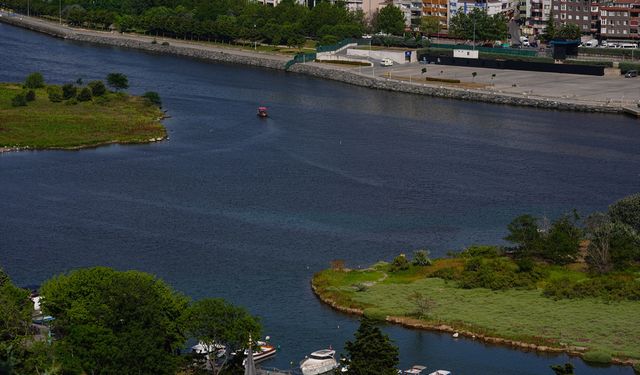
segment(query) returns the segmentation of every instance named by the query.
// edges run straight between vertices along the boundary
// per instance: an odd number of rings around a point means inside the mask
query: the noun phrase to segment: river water
[[[501,242],[507,222],[522,212],[552,217],[575,208],[584,213],[605,209],[610,202],[640,190],[639,122],[620,116],[548,111],[438,99],[372,90],[283,72],[202,62],[188,59],[68,42],[0,24],[0,81],[22,81],[29,72],[40,71],[52,83],[104,78],[108,72],[123,72],[130,78],[131,92],[158,91],[171,118],[166,120],[170,141],[138,146],[110,146],[76,152],[54,151],[0,154],[0,263],[19,285],[36,285],[58,273],[81,267],[101,265],[152,272],[192,298],[223,297],[261,316],[267,332],[282,350],[268,365],[286,368],[312,351],[331,345],[340,351],[357,327],[357,320],[321,305],[308,286],[313,273],[327,267],[332,259],[344,259],[350,267],[360,267],[419,248],[430,248],[435,257],[468,244]],[[453,370],[457,374],[549,374],[548,365],[572,361],[580,374],[633,374],[629,367],[594,368],[564,355],[539,355],[440,334],[388,326],[383,328],[400,346],[402,367],[418,364]],[[271,118],[258,120],[254,109],[261,103],[269,106]]]

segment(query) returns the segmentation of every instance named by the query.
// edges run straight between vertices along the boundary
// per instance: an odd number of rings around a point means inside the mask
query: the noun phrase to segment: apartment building
[[[594,33],[598,32],[599,24],[599,5],[597,0],[553,0],[552,5],[554,21],[558,24],[572,23],[578,25],[583,33]]]
[[[403,12],[405,20],[405,25],[409,28],[414,29],[419,27],[423,13],[423,4],[422,0],[393,0],[393,4],[397,7]]]
[[[449,20],[459,12],[467,13],[471,12],[474,8],[479,8],[487,12],[488,15],[493,15],[503,13],[509,17],[513,16],[517,9],[519,4],[519,0],[449,0],[449,7],[448,18]]]
[[[437,17],[440,23],[440,27],[444,30],[446,30],[448,26],[448,8],[449,0],[422,0],[422,7],[423,16],[428,16]]]
[[[640,14],[640,0],[614,0],[601,5],[599,14],[601,22],[600,33],[603,38],[638,39],[638,22]]]

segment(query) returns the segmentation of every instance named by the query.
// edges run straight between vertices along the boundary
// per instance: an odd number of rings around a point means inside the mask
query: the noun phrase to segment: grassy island
[[[331,268],[317,273],[312,280],[313,290],[321,300],[339,310],[412,327],[452,332],[489,342],[516,346],[527,350],[562,351],[581,356],[586,362],[640,364],[640,242],[635,228],[621,221],[636,224],[640,216],[640,195],[634,195],[615,203],[606,214],[593,214],[581,221],[564,216],[556,220],[547,228],[539,228],[531,216],[523,215],[510,224],[507,240],[516,243],[516,247],[472,246],[445,258],[430,260],[426,250],[415,251],[413,259],[401,254],[390,262],[380,262],[367,269],[347,269],[342,261],[333,261]]]
[[[88,87],[79,87],[69,84],[63,86],[51,85],[28,88],[21,84],[0,83],[0,150],[31,149],[77,149],[115,143],[141,143],[157,141],[166,138],[166,131],[160,122],[163,113],[157,105],[147,98],[129,95],[122,92],[110,92],[105,89],[94,96]]]

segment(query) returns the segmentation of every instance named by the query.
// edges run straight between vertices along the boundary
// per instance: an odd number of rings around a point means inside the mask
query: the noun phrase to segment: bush
[[[585,353],[584,352],[583,358],[585,362],[603,364],[607,364],[611,363],[612,359],[612,357],[609,353],[601,351],[597,351],[596,350],[592,351],[589,351]]]
[[[12,102],[11,103],[13,107],[27,106],[27,101],[26,96],[24,93],[19,93],[12,98]]]
[[[169,46],[170,45],[169,42],[165,42],[167,41],[163,42],[162,41],[162,46]]]
[[[550,298],[558,299],[597,298],[602,298],[606,300],[627,300],[640,301],[640,280],[636,280],[633,276],[621,274],[610,274],[585,280],[575,281],[567,278],[563,278],[551,281],[544,288],[543,295]]]
[[[439,278],[446,280],[455,280],[459,278],[458,272],[453,268],[442,268],[430,274],[430,277]]]
[[[502,290],[514,288],[534,288],[537,281],[541,279],[542,275],[540,272],[519,272],[519,267],[508,258],[489,258],[473,257],[466,261],[464,270],[459,280],[459,287],[467,289],[476,288],[486,288],[494,290]]]
[[[417,266],[428,266],[432,264],[432,260],[429,257],[430,253],[429,250],[423,249],[422,250],[418,250],[414,251],[413,264]]]
[[[640,374],[640,363],[636,363],[633,367],[634,370],[636,374]]]
[[[156,92],[150,91],[145,93],[141,96],[144,98],[150,103],[159,107],[162,107],[161,99],[158,93]]]
[[[365,292],[368,288],[368,286],[366,284],[362,283],[355,283],[357,284],[353,284],[353,286],[357,293],[358,292]]]
[[[68,100],[64,103],[67,105],[77,105],[78,103],[77,99],[75,98],[73,98]]]
[[[481,245],[472,245],[461,252],[460,256],[465,257],[477,257],[490,258],[494,258],[500,255],[500,250],[497,246]]]
[[[59,102],[63,101],[63,95],[62,88],[59,86],[48,86],[47,89],[48,97],[51,102]]]
[[[89,82],[88,86],[91,90],[92,96],[97,97],[104,95],[107,92],[106,87],[102,81],[98,80],[94,81]]]
[[[77,100],[81,102],[90,101],[92,98],[92,93],[90,88],[86,87],[84,87],[80,92],[77,97]]]
[[[401,254],[396,257],[395,257],[391,263],[389,268],[390,272],[394,272],[401,271],[409,269],[410,265],[410,264],[405,255]]]
[[[635,63],[621,62],[619,64],[619,69],[620,67],[621,74],[625,74],[627,71],[632,70],[640,70],[640,64]]]
[[[26,79],[24,84],[25,88],[32,89],[43,88],[45,85],[44,78],[42,74],[38,72],[37,72],[29,74]]]
[[[35,101],[36,97],[36,94],[34,90],[28,90],[25,96],[25,97],[28,102]]]
[[[63,99],[66,100],[70,99],[75,97],[77,93],[77,88],[72,84],[70,83],[62,85],[62,89]]]

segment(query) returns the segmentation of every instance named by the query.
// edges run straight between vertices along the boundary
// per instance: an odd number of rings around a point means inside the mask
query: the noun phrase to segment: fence
[[[536,56],[538,51],[532,50],[525,50],[509,48],[503,48],[481,47],[476,47],[474,49],[482,52],[513,55],[520,56]],[[473,49],[473,46],[466,45],[448,44],[431,44],[430,46],[431,48],[454,49]]]
[[[315,53],[297,53],[293,58],[293,59],[288,61],[285,65],[285,70],[289,70],[291,66],[297,63],[301,63],[312,62],[316,59],[317,54]]]

